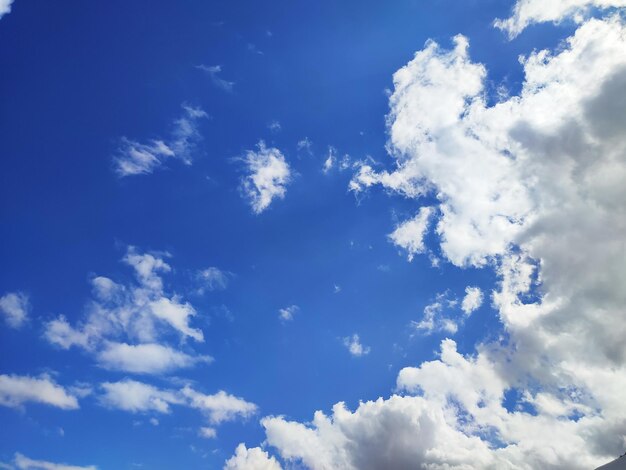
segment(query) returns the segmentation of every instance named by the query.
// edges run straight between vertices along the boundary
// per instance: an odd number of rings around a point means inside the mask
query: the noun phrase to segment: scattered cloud
[[[162,373],[211,361],[210,357],[193,355],[174,349],[170,346],[162,343],[164,338],[173,331],[183,340],[190,338],[197,342],[205,341],[202,331],[189,325],[197,313],[193,306],[176,295],[170,296],[165,292],[162,275],[171,272],[171,267],[164,259],[170,255],[161,253],[142,253],[130,246],[122,261],[134,270],[136,283],[121,284],[100,275],[92,279],[93,299],[86,305],[86,316],[73,327],[63,315],[46,323],[44,336],[52,344],[65,349],[79,347],[94,356],[99,365],[106,368],[135,373]]]
[[[174,121],[173,128],[170,139],[166,141],[161,139],[152,140],[147,143],[143,143],[122,137],[120,148],[114,158],[115,171],[119,177],[123,177],[144,174],[150,174],[163,165],[167,160],[172,158],[180,160],[187,165],[191,165],[193,154],[202,137],[198,129],[198,119],[208,118],[208,114],[199,108],[183,105],[184,114]]]
[[[249,203],[256,214],[260,214],[268,208],[273,200],[277,198],[280,199],[284,198],[286,191],[286,187],[291,181],[292,176],[290,168],[283,155],[277,148],[267,148],[264,142],[260,140],[257,151],[248,151],[243,158],[248,174],[242,179],[242,188],[244,196],[248,199]]]
[[[28,315],[30,308],[29,296],[22,292],[10,292],[1,297],[0,298],[0,312],[5,316],[5,321],[9,327],[16,329],[20,328],[25,324],[28,319]]]
[[[412,261],[415,255],[426,251],[426,247],[424,243],[424,237],[428,229],[431,218],[434,210],[430,207],[422,207],[415,217],[398,225],[393,232],[389,235],[389,239],[396,245],[407,251],[408,255],[408,260]]]
[[[211,291],[222,290],[226,289],[230,280],[231,274],[216,267],[209,267],[198,272],[197,277],[202,284],[198,291],[203,294],[205,290]]]
[[[312,149],[312,142],[309,138],[305,136],[304,138],[297,142],[297,149],[299,152],[303,152],[309,154],[307,155],[311,155],[313,154]]]
[[[337,151],[336,150],[333,146],[329,146],[328,148],[328,152],[326,160],[324,162],[322,171],[326,174],[327,173],[333,169],[336,163],[337,159],[336,155]]]
[[[5,15],[11,12],[11,8],[13,1],[14,0],[0,0],[0,19]]]
[[[280,132],[282,129],[282,127],[279,121],[275,120],[274,120],[270,122],[267,127],[272,132]]]
[[[235,84],[234,82],[223,79],[219,76],[222,71],[222,67],[219,65],[208,66],[204,65],[197,65],[196,68],[206,73],[209,77],[211,82],[215,87],[220,89],[226,92],[232,92]]]
[[[289,321],[293,320],[294,316],[294,315],[298,313],[300,309],[297,305],[291,305],[291,306],[279,309],[279,318],[283,321]]]
[[[343,343],[353,357],[360,357],[369,354],[370,348],[364,345],[360,342],[360,338],[358,334],[354,334],[351,336],[343,338]]]
[[[75,409],[79,408],[77,397],[73,395],[70,391],[59,385],[48,375],[43,375],[36,377],[2,374],[0,377],[0,405],[14,408],[21,407],[28,402],[44,404],[55,407],[67,410]]]
[[[199,436],[208,439],[213,439],[217,437],[217,432],[215,428],[209,427],[201,427],[199,430]]]
[[[20,453],[16,453],[14,459],[15,466],[20,470],[97,470],[97,467],[92,465],[86,466],[78,466],[61,463],[56,463],[40,460],[35,460],[27,457]]]
[[[482,305],[483,301],[483,294],[480,288],[468,286],[465,290],[465,295],[461,303],[461,307],[463,311],[466,315],[469,315],[476,310]]]

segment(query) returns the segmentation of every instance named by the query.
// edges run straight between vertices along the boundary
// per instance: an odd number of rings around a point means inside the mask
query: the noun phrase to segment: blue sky
[[[626,36],[620,1],[554,2],[552,11],[535,0],[504,1],[276,2],[109,2],[0,0],[0,261],[0,468],[152,468],[420,468],[590,468],[624,452],[626,408],[614,399],[626,379],[626,352],[612,320],[624,318],[623,177],[626,173],[623,102]]]

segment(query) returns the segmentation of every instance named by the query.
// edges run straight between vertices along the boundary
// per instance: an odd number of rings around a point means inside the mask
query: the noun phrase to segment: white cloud
[[[309,138],[305,136],[304,138],[297,142],[297,149],[298,151],[302,151],[307,153],[312,156],[312,142]]]
[[[343,338],[343,344],[348,350],[351,355],[355,357],[360,357],[369,354],[370,348],[364,345],[360,342],[360,338],[358,334],[354,334],[351,336]]]
[[[552,0],[547,2],[543,0],[518,0],[514,6],[512,16],[507,19],[498,19],[493,23],[496,27],[507,32],[510,38],[513,38],[520,34],[527,26],[537,23],[550,22],[558,23],[567,18],[571,18],[578,22],[583,21],[584,17],[593,9],[606,9],[614,7],[622,7],[626,6],[626,0]]]
[[[229,281],[230,273],[223,271],[216,267],[209,267],[198,272],[197,276],[202,284],[200,290],[201,294],[205,289],[210,291],[223,290],[227,288]]]
[[[221,390],[215,394],[209,395],[203,394],[194,390],[187,386],[181,392],[183,396],[189,400],[189,406],[200,410],[208,416],[209,420],[212,424],[218,424],[228,421],[232,421],[240,417],[247,418],[256,413],[257,407],[255,404],[248,402],[243,399],[229,394]]]
[[[444,315],[445,310],[456,306],[457,302],[447,298],[447,291],[446,293],[438,294],[435,302],[427,305],[424,309],[424,314],[422,320],[418,322],[414,321],[410,324],[417,330],[430,334],[436,331],[443,331],[454,335],[458,330],[459,323],[458,319],[454,319]]]
[[[217,432],[215,428],[209,427],[201,427],[199,430],[199,436],[208,439],[213,439],[217,437]]]
[[[299,307],[296,305],[291,305],[291,306],[279,309],[279,318],[283,321],[289,321],[293,320],[295,314],[299,312]]]
[[[282,470],[282,467],[274,457],[270,457],[268,453],[262,449],[258,447],[248,449],[242,442],[237,447],[234,455],[224,463],[224,470]]]
[[[39,403],[67,410],[79,408],[78,399],[64,388],[53,381],[49,376],[45,375],[38,377],[11,375],[2,374],[0,377],[0,405],[11,407],[19,407],[28,402]]]
[[[286,191],[286,187],[291,181],[291,170],[282,153],[277,148],[267,148],[262,140],[258,145],[258,151],[247,151],[244,160],[248,173],[242,181],[242,189],[245,196],[248,200],[253,210],[256,214],[260,214],[269,207],[272,201],[276,198],[283,199]]]
[[[11,6],[13,2],[13,0],[0,0],[0,19],[5,15],[11,12]]]
[[[124,263],[133,268],[137,282],[123,285],[103,276],[92,278],[93,298],[87,305],[85,317],[73,327],[63,315],[46,323],[44,336],[50,343],[65,349],[77,346],[92,354],[103,367],[138,373],[164,373],[178,368],[189,367],[200,362],[210,362],[210,357],[190,355],[174,349],[166,344],[161,344],[162,338],[172,331],[178,333],[182,340],[189,338],[201,343],[204,338],[203,331],[189,325],[197,313],[193,306],[176,295],[169,296],[165,291],[162,275],[171,271],[170,265],[165,261],[166,253],[140,253],[133,247],[129,247],[123,259]]]
[[[277,132],[281,131],[282,127],[279,121],[275,120],[272,120],[268,125],[268,129],[273,132]]]
[[[177,393],[173,391],[161,390],[151,385],[127,379],[119,382],[106,382],[101,385],[105,392],[100,397],[101,404],[107,407],[135,413],[152,411],[160,413],[170,413],[170,405],[180,405],[184,403],[183,398]]]
[[[56,463],[40,460],[35,460],[27,457],[20,453],[16,453],[14,459],[14,463],[17,468],[21,470],[97,470],[97,467],[92,465],[86,466],[78,466],[61,463]]]
[[[212,358],[205,356],[191,356],[166,346],[151,343],[132,345],[124,343],[108,343],[97,355],[98,364],[104,368],[142,374],[160,374],[183,368],[189,368],[200,362],[211,362]]]
[[[195,67],[205,72],[209,77],[213,85],[218,88],[224,91],[228,92],[232,92],[235,84],[234,82],[223,79],[218,75],[222,72],[222,68],[220,65],[208,66],[204,65],[200,65]]]
[[[28,313],[30,309],[30,304],[28,296],[21,292],[12,292],[0,297],[0,311],[5,317],[6,322],[11,328],[20,329],[28,319]]]
[[[324,162],[322,170],[324,173],[328,173],[331,169],[332,170],[336,163],[337,159],[336,152],[337,152],[335,148],[333,146],[329,146],[328,148],[328,152],[326,160]]]
[[[174,121],[171,138],[167,140],[158,139],[152,140],[147,143],[141,143],[127,138],[123,138],[117,154],[114,158],[115,172],[121,177],[143,174],[150,174],[163,165],[169,158],[175,158],[190,166],[192,162],[192,156],[193,152],[202,138],[198,129],[198,120],[209,116],[203,110],[186,105],[183,105],[184,114]]]
[[[476,310],[482,305],[483,301],[483,294],[480,288],[468,286],[465,290],[465,295],[462,301],[461,306],[463,312],[467,315],[469,315]]]
[[[474,354],[460,354],[450,339],[442,341],[440,358],[401,370],[397,389],[420,396],[407,396],[362,403],[353,414],[337,404],[331,418],[317,411],[311,426],[278,418],[264,418],[267,441],[287,460],[300,460],[309,468],[487,468],[510,469],[565,468],[575,470],[593,468],[622,453],[626,431],[626,403],[622,398],[626,383],[626,290],[626,253],[623,246],[626,227],[626,93],[626,27],[620,15],[584,21],[574,35],[553,51],[537,51],[522,59],[525,77],[521,93],[488,107],[485,94],[486,68],[470,61],[467,40],[459,36],[450,52],[431,42],[395,75],[388,120],[390,154],[397,160],[392,171],[378,171],[369,165],[361,165],[350,186],[357,192],[377,184],[411,198],[437,197],[436,231],[444,260],[460,267],[495,268],[499,281],[492,298],[507,338],[477,345]]]
[[[415,255],[427,251],[424,242],[424,237],[428,229],[430,219],[434,210],[430,207],[422,207],[415,217],[398,225],[393,232],[389,235],[389,239],[396,245],[406,250],[408,254],[409,262],[413,259]]]

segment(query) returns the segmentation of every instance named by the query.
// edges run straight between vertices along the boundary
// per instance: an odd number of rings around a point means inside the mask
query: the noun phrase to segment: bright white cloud
[[[389,239],[396,245],[407,251],[409,262],[413,259],[415,255],[427,251],[424,242],[424,237],[428,229],[430,220],[434,210],[430,207],[422,207],[415,217],[398,225],[394,231],[389,235]]]
[[[463,299],[461,304],[461,308],[466,315],[469,315],[476,310],[482,305],[483,299],[483,294],[480,288],[468,286],[465,290],[465,295]]]
[[[11,12],[11,6],[14,0],[0,0],[0,19],[5,15]]]
[[[185,387],[181,392],[183,396],[189,400],[189,406],[200,410],[205,413],[212,424],[218,424],[228,421],[232,421],[240,417],[247,418],[256,413],[257,407],[255,404],[248,402],[243,399],[229,394],[223,391],[210,395],[203,394],[194,390],[189,387]]]
[[[526,77],[520,94],[488,107],[485,95],[486,68],[469,60],[467,39],[456,36],[453,50],[444,50],[432,41],[395,75],[388,119],[390,153],[396,160],[395,170],[381,171],[362,163],[350,186],[356,192],[377,185],[415,199],[427,195],[437,198],[435,229],[444,259],[457,266],[494,267],[500,280],[492,298],[508,338],[478,345],[474,354],[460,354],[452,340],[442,341],[440,359],[403,369],[398,376],[398,389],[419,395],[362,403],[353,414],[340,405],[330,418],[318,411],[311,426],[278,418],[264,418],[267,440],[285,459],[299,460],[311,468],[446,468],[486,468],[511,469],[564,468],[575,470],[593,468],[622,453],[626,431],[626,403],[621,397],[626,386],[626,290],[626,252],[623,247],[626,224],[626,97],[626,27],[620,15],[584,21],[572,37],[554,51],[537,51],[521,59]],[[475,290],[464,306],[469,312],[479,301]],[[378,421],[390,426],[379,432]]]
[[[328,146],[328,152],[326,160],[324,162],[322,170],[325,174],[332,170],[336,163],[337,159],[336,153],[337,153],[336,149],[332,146]]]
[[[150,174],[163,165],[169,158],[175,158],[190,166],[192,162],[192,156],[193,152],[202,138],[198,129],[198,120],[209,116],[201,109],[183,105],[184,114],[174,121],[171,138],[167,140],[158,139],[145,143],[123,138],[118,153],[114,158],[115,172],[121,177],[143,174]]]
[[[279,318],[283,321],[289,321],[293,320],[295,314],[299,312],[300,308],[296,305],[291,305],[291,306],[279,309]]]
[[[272,201],[277,198],[280,199],[284,198],[286,191],[286,187],[291,181],[291,170],[282,153],[277,148],[266,148],[264,141],[259,142],[257,151],[248,151],[243,159],[248,173],[242,181],[242,188],[244,196],[247,198],[253,210],[256,214],[260,214],[269,207]]]
[[[28,313],[30,309],[30,304],[28,296],[21,292],[10,292],[1,297],[0,298],[0,312],[4,315],[6,324],[12,328],[18,329],[21,328],[28,319]]]
[[[27,457],[20,453],[16,453],[14,459],[14,463],[17,468],[21,470],[97,470],[97,467],[93,465],[83,466],[78,466],[61,463],[56,463],[40,460],[35,460]]]
[[[164,336],[171,331],[178,333],[183,340],[187,338],[200,342],[204,339],[203,331],[189,325],[197,313],[193,306],[176,295],[170,296],[165,291],[162,275],[171,272],[171,266],[163,259],[169,255],[156,253],[142,253],[129,246],[123,262],[133,268],[137,282],[123,285],[103,276],[96,277],[92,280],[93,298],[87,306],[85,317],[73,327],[63,315],[46,323],[44,336],[50,343],[65,349],[76,346],[85,350],[94,356],[100,365],[107,368],[136,373],[162,373],[195,365],[201,362],[210,362],[210,357],[187,354],[161,343]]]
[[[204,65],[200,65],[195,67],[203,71],[208,75],[210,79],[212,84],[216,87],[224,91],[228,92],[232,92],[235,84],[234,82],[225,80],[219,76],[222,71],[222,67],[219,65],[208,66]]]
[[[622,7],[626,6],[626,0],[552,0],[548,1],[540,0],[518,0],[513,9],[512,16],[507,19],[498,19],[493,23],[496,27],[505,31],[512,38],[516,37],[528,26],[536,23],[549,22],[558,23],[567,18],[571,18],[578,22],[582,21],[592,9],[606,9],[614,7]]]
[[[46,375],[36,377],[2,374],[0,377],[0,405],[11,407],[19,407],[28,402],[44,404],[67,410],[80,408],[76,397],[63,387],[54,382],[52,378]]]
[[[104,368],[142,374],[160,374],[169,372],[176,369],[189,368],[200,362],[211,362],[212,358],[205,356],[192,356],[165,346],[151,343],[132,345],[124,343],[108,343],[97,355],[98,364]]]
[[[351,355],[355,357],[360,357],[369,354],[370,350],[370,347],[365,346],[361,343],[360,338],[358,334],[354,334],[351,336],[343,338],[343,344],[348,350]]]
[[[151,385],[127,379],[119,382],[106,382],[101,385],[104,392],[100,397],[101,404],[109,408],[119,409],[133,413],[144,412],[170,413],[170,405],[182,405],[184,402],[183,398],[177,393],[173,391],[161,390]]]
[[[224,463],[224,470],[282,470],[282,467],[274,457],[270,457],[268,453],[262,449],[258,447],[248,449],[242,442],[237,447],[234,455]]]

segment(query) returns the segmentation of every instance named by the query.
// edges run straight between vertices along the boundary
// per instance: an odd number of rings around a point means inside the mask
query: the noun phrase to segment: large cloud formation
[[[287,461],[299,461],[313,469],[341,468],[516,469],[590,469],[622,453],[626,444],[626,309],[626,183],[626,25],[619,15],[609,11],[602,19],[581,19],[577,31],[555,50],[536,51],[522,59],[525,77],[521,94],[488,106],[485,94],[486,68],[470,60],[468,39],[458,35],[451,51],[431,42],[395,74],[388,118],[389,151],[396,163],[393,171],[379,171],[364,163],[350,183],[354,192],[378,185],[418,201],[423,196],[434,196],[439,200],[433,225],[444,257],[455,266],[493,267],[500,280],[491,297],[504,329],[500,340],[478,345],[473,356],[459,353],[453,340],[443,340],[439,359],[401,370],[397,380],[397,390],[408,394],[360,404],[353,413],[338,403],[330,416],[318,411],[309,425],[271,416],[263,420],[268,442]],[[538,2],[520,0],[510,21],[500,25],[515,34],[532,22],[557,21],[585,8],[619,6],[621,2],[557,1],[548,16],[531,13]],[[404,236],[395,242],[411,256],[419,253],[424,233],[420,225],[413,242]]]

